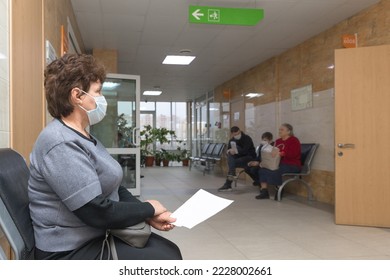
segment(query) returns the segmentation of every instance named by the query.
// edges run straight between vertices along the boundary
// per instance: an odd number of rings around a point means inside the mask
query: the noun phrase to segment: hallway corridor
[[[208,174],[204,177],[198,169],[189,170],[184,167],[148,167],[141,170],[144,177],[141,182],[141,189],[142,199],[158,199],[169,209],[173,212],[200,188],[219,196],[234,200],[230,206],[213,217],[190,230],[185,228],[178,228],[162,235],[178,244],[182,251],[184,259],[202,259],[215,260],[232,259],[241,260],[250,259],[285,260],[324,259],[328,260],[345,259],[390,259],[390,229],[347,226],[339,226],[334,224],[334,206],[316,202],[308,202],[304,199],[289,194],[279,203],[273,200],[259,201],[254,198],[257,193],[257,189],[241,181],[235,191],[228,193],[218,193],[217,188],[223,184],[224,178]]]

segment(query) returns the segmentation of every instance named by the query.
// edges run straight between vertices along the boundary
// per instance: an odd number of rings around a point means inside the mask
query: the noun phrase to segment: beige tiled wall
[[[283,100],[280,105],[280,123],[291,123],[294,127],[294,131],[296,135],[302,143],[319,143],[320,146],[313,162],[313,167],[314,169],[334,172],[334,89],[327,90],[313,93],[313,107],[307,109],[296,111],[291,111],[291,99]]]
[[[9,147],[10,143],[9,141],[10,135],[9,114],[10,116],[9,89],[9,41],[8,6],[8,0],[0,0],[0,147]]]
[[[319,143],[320,147],[313,162],[313,169],[329,171],[334,171],[334,89],[313,93],[313,108],[296,111],[291,111],[291,99],[255,106],[251,103],[246,103],[245,120],[245,130],[253,139],[256,146],[260,144],[261,136],[263,132],[268,131],[272,133],[276,139],[279,125],[286,122],[292,124],[296,135],[302,143]]]
[[[334,101],[334,90],[331,89],[313,93],[313,107],[298,111],[292,111],[291,106],[291,99],[288,99],[256,106],[252,103],[246,102],[245,121],[245,130],[253,139],[256,146],[260,144],[261,136],[263,132],[268,131],[272,133],[276,140],[279,124],[286,122],[292,124],[296,135],[302,143],[318,143],[320,146],[313,161],[313,173],[307,177],[307,181],[312,185],[316,199],[328,203],[334,203]],[[287,191],[306,196],[306,191],[302,185],[292,183],[288,186]]]
[[[266,132],[266,131],[270,132],[274,135],[274,139],[276,139],[277,126],[276,121],[277,123],[277,115],[275,114],[278,104],[277,102],[273,102],[267,104],[255,106],[253,103],[246,103],[245,120],[245,132],[252,137],[255,145],[256,146],[260,145],[261,137],[262,133]]]

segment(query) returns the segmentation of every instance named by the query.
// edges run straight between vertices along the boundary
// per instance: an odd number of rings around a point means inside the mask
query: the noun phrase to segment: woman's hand
[[[171,212],[167,211],[163,213],[154,217],[149,220],[149,224],[154,228],[161,231],[167,231],[172,230],[175,226],[171,224],[176,221],[176,219],[171,217],[170,218]]]
[[[271,152],[271,156],[274,158],[279,154],[280,155],[279,151],[276,149],[275,149]]]
[[[248,164],[249,167],[252,167],[259,166],[259,162],[257,161],[250,161]]]
[[[145,202],[149,202],[153,207],[155,211],[154,217],[155,216],[156,216],[160,215],[168,210],[158,201],[156,200],[148,200]]]

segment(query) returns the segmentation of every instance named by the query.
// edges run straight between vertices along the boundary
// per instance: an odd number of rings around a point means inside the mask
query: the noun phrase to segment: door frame
[[[118,79],[131,80],[136,80],[135,99],[135,109],[136,124],[134,130],[134,136],[133,143],[135,147],[131,148],[107,148],[107,150],[111,155],[124,154],[128,154],[135,155],[136,159],[136,163],[135,174],[136,178],[135,183],[135,188],[128,190],[135,196],[140,196],[141,194],[140,182],[141,178],[141,174],[140,170],[141,166],[140,156],[141,158],[140,147],[140,76],[136,75],[119,74],[109,73],[106,78]],[[135,138],[138,141],[134,141]]]

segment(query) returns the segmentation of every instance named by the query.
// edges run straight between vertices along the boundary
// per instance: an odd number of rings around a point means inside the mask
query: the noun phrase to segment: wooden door
[[[390,227],[390,46],[377,46],[352,49],[335,50],[335,113],[336,175],[335,220],[337,224]]]

